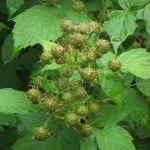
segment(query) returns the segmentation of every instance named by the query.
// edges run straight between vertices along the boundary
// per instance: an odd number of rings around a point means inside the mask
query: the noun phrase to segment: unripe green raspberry
[[[36,76],[38,77],[33,78],[33,85],[34,87],[43,88],[44,85],[46,84],[47,80],[45,77],[41,76]]]
[[[89,104],[89,108],[90,114],[94,115],[99,113],[100,111],[100,105],[98,103],[94,102],[93,102]]]
[[[73,102],[74,98],[74,95],[70,92],[65,92],[64,94],[63,92],[62,99],[66,104],[71,104],[69,103]]]
[[[88,67],[83,69],[82,68],[80,75],[81,73],[81,76],[84,82],[90,82],[97,78],[97,71],[92,68]]]
[[[77,32],[81,33],[82,34],[89,34],[90,32],[90,28],[88,24],[83,22],[84,23],[79,24],[77,27]]]
[[[50,51],[45,51],[41,54],[40,58],[41,59],[39,60],[45,64],[50,64],[52,62],[53,56],[52,56]]]
[[[92,47],[91,46],[90,51],[93,51],[95,53],[96,57],[96,58],[100,58],[104,55],[100,53],[96,48],[97,47]]]
[[[78,117],[75,113],[71,112],[71,113],[66,114],[65,118],[65,122],[67,126],[72,127],[76,126],[79,122],[80,120],[79,115]]]
[[[68,36],[66,40],[69,42],[67,43],[69,43],[76,48],[84,48],[86,46],[88,37],[85,35],[83,35],[79,33],[74,33],[69,35]]]
[[[102,54],[103,54],[107,53],[110,49],[110,42],[108,40],[100,39],[98,41],[97,39],[96,45],[96,49]]]
[[[57,45],[53,47],[52,46],[51,52],[52,56],[56,59],[57,59],[61,58],[64,54],[65,50],[62,46],[58,44],[59,45]]]
[[[84,52],[80,52],[82,53],[78,53],[77,57],[77,61],[81,68],[82,67],[84,68],[87,67],[88,63],[87,57]]]
[[[87,52],[87,58],[88,62],[94,62],[92,63],[96,62],[97,57],[96,56],[96,52],[91,50]]]
[[[81,135],[85,136],[83,137],[88,137],[89,136],[93,133],[93,129],[91,125],[87,124],[82,124],[80,128],[80,131]]]
[[[64,78],[68,78],[72,76],[74,72],[74,70],[70,65],[64,64],[66,65],[63,65],[60,71],[61,76],[66,77]]]
[[[31,102],[35,104],[38,103],[38,99],[39,100],[41,96],[41,92],[37,89],[31,89],[27,91],[27,96]]]
[[[56,87],[60,89],[60,90],[64,90],[68,88],[70,85],[70,83],[64,80],[60,79],[55,82]]]
[[[111,60],[108,62],[108,65],[109,69],[110,69],[114,72],[120,71],[119,70],[121,67],[121,62],[118,60]]]
[[[34,129],[34,138],[37,140],[42,141],[48,138],[49,134],[49,132],[47,128],[48,127],[42,126],[40,127],[38,127]]]
[[[98,23],[94,21],[90,22],[89,25],[90,31],[89,29],[90,33],[94,33],[99,34],[101,30],[100,31],[100,27],[99,23]]]
[[[82,116],[80,117],[85,117],[89,115],[89,110],[87,106],[79,106],[76,110],[77,115]]]
[[[87,94],[87,93],[84,87],[77,87],[74,91],[74,95],[77,100],[82,100],[86,98]]]
[[[61,23],[60,28],[62,32],[72,32],[74,28],[74,25],[72,21],[70,20],[65,20]]]
[[[74,10],[78,12],[80,12],[84,10],[85,8],[85,6],[83,2],[81,1],[76,1],[75,3],[74,1],[73,8]]]
[[[51,97],[42,99],[40,105],[43,109],[44,110],[48,112],[54,112],[58,107],[57,98],[53,96]]]

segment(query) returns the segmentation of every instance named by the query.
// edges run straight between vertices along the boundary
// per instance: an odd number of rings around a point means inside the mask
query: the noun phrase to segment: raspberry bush
[[[0,1],[0,38],[1,58],[0,65],[1,69],[0,74],[0,134],[1,138],[0,145],[0,149],[5,150],[24,150],[28,149],[39,150],[122,150],[149,150],[150,132],[150,120],[149,116],[150,102],[150,46],[149,42],[150,38],[150,22],[149,20],[150,4],[149,0],[116,0],[112,1],[106,0],[45,0],[22,0],[18,1],[6,0]]]

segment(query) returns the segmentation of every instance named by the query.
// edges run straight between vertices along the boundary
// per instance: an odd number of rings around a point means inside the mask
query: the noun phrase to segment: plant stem
[[[44,125],[46,127],[47,126],[49,121],[51,117],[51,115],[50,113]]]

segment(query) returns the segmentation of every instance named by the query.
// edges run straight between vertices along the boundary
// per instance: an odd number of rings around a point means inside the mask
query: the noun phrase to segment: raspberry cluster
[[[98,76],[99,71],[96,65],[96,60],[102,57],[110,50],[111,46],[109,41],[104,39],[97,39],[94,46],[88,46],[88,41],[89,37],[93,34],[99,35],[100,31],[100,25],[96,22],[85,23],[75,24],[70,20],[64,20],[60,26],[61,31],[64,32],[64,40],[52,47],[50,51],[45,51],[41,54],[40,59],[41,62],[46,65],[50,64],[53,62],[60,64],[61,68],[59,70],[59,79],[55,81],[55,86],[57,87],[59,92],[57,94],[48,92],[44,90],[44,85],[48,82],[48,77],[42,76],[37,76],[33,78],[32,83],[33,84],[32,88],[27,91],[27,96],[31,101],[32,103],[37,104],[45,111],[57,118],[61,119],[62,123],[69,127],[76,128],[84,137],[88,137],[93,133],[92,122],[90,122],[91,118],[96,115],[100,114],[100,102],[94,99],[94,95],[90,94],[86,85],[93,86],[95,85],[95,83],[99,85]],[[35,129],[35,133],[34,137],[38,140],[43,140],[49,136],[48,130],[46,126],[42,126]],[[121,63],[117,60],[109,60],[108,67],[113,71],[117,71],[121,68]],[[75,72],[78,72],[80,78],[76,80],[72,80],[72,77],[74,77]]]

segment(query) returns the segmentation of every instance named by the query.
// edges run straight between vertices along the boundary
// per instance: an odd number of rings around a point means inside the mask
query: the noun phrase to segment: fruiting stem
[[[130,87],[136,86],[136,84],[131,84],[133,85],[127,85]]]
[[[46,128],[51,117],[51,115],[50,113],[44,125]]]

